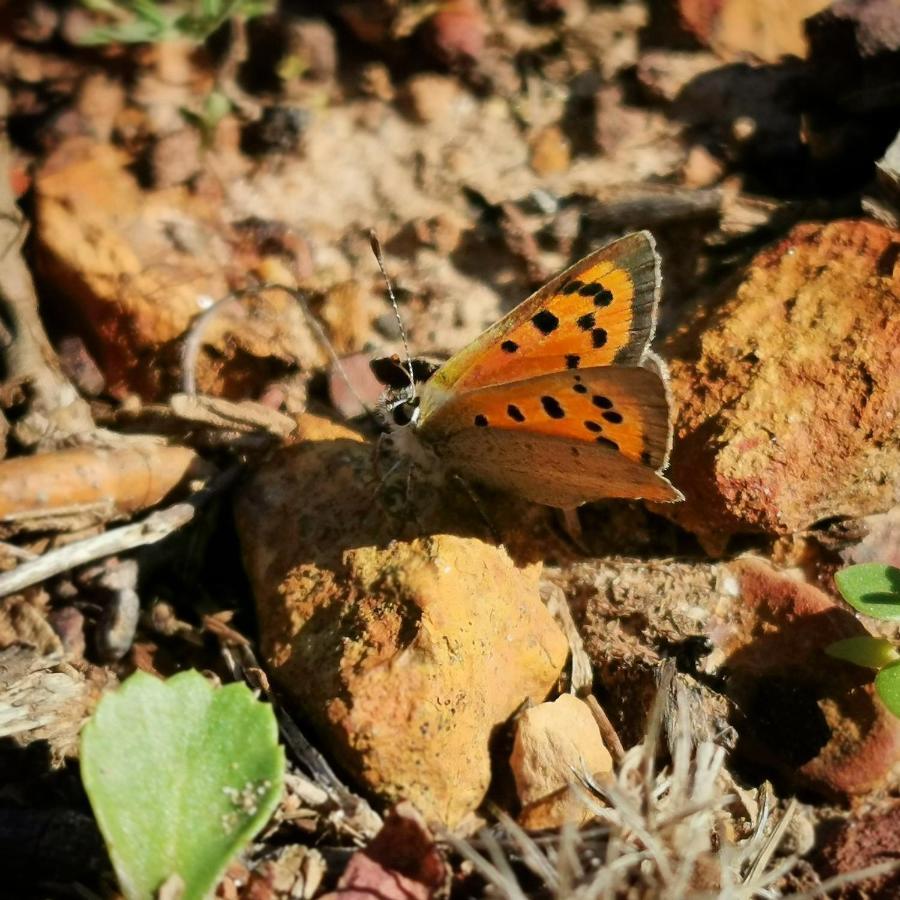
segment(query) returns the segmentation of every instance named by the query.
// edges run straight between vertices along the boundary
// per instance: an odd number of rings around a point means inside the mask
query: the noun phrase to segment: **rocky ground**
[[[787,896],[898,855],[900,724],[875,697],[868,671],[828,657],[822,648],[841,637],[897,631],[860,620],[835,592],[833,573],[852,562],[900,563],[900,185],[900,9],[881,0],[583,2],[579,0],[289,3],[248,21],[236,17],[202,41],[180,33],[137,44],[92,40],[109,17],[75,3],[28,0],[0,5],[0,106],[5,124],[0,185],[0,332],[5,346],[0,474],[0,771],[1,895],[104,896],[111,882],[103,848],[78,781],[76,732],[101,695],[136,668],[164,675],[192,666],[260,687],[284,713],[291,773],[281,811],[219,890],[222,897],[587,896],[592,878],[613,896],[739,896],[733,882]],[[675,506],[605,500],[581,509],[582,536],[574,539],[551,510],[483,492],[480,511],[456,485],[396,485],[379,477],[368,358],[401,351],[400,331],[369,244],[369,228],[379,235],[414,354],[440,358],[458,349],[571,261],[631,230],[650,229],[663,259],[664,294],[655,348],[670,363],[675,434],[669,476],[686,498]],[[836,886],[837,897],[896,897],[900,881],[892,873]],[[77,555],[85,540],[116,534],[105,553]],[[150,514],[151,526],[137,540],[115,531]],[[594,788],[567,788],[577,770]]]

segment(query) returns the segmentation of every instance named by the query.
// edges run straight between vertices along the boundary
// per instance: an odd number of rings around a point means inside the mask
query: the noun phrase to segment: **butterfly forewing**
[[[446,363],[434,375],[422,397],[423,420],[449,396],[548,373],[614,365],[635,365],[641,361],[653,332],[660,285],[659,259],[650,232],[639,232],[623,238],[587,256],[548,283]]]

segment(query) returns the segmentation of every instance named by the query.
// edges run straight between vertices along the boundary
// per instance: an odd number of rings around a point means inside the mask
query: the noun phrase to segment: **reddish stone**
[[[757,255],[736,290],[729,285],[722,301],[714,296],[668,344],[663,354],[669,358],[676,409],[675,438],[669,476],[687,498],[684,503],[658,509],[700,537],[711,551],[721,551],[733,534],[759,532],[775,535],[796,532],[833,517],[857,517],[885,511],[896,503],[900,472],[900,318],[899,231],[868,221],[838,221],[825,225],[797,225],[784,240]]]

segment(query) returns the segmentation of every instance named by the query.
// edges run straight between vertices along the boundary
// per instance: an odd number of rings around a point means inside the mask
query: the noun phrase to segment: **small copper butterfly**
[[[651,233],[643,231],[628,235],[592,253],[562,272],[438,368],[418,361],[373,362],[373,372],[388,388],[386,403],[394,435],[416,461],[434,455],[450,470],[465,479],[567,510],[600,498],[628,498],[667,502],[683,500],[681,493],[664,477],[672,439],[666,366],[649,348],[654,333],[661,290],[660,259]]]

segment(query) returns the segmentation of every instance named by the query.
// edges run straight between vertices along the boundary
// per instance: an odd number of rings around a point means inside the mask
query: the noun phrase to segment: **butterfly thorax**
[[[436,454],[420,437],[418,432],[421,419],[421,396],[414,386],[408,383],[401,387],[388,387],[378,404],[377,413],[390,438],[390,443],[398,454],[410,460],[413,464],[424,468],[435,466]]]
[[[378,417],[387,430],[390,444],[397,456],[404,459],[429,480],[442,483],[446,475],[446,468],[441,462],[435,446],[424,439],[420,427],[423,421],[423,401],[430,399],[430,385],[426,382],[418,382],[413,385],[408,381],[400,386],[399,379],[386,389],[378,405]]]
[[[407,459],[416,467],[426,472],[435,473],[442,469],[437,453],[429,444],[422,440],[416,422],[414,421],[406,425],[394,425],[390,427],[390,441],[398,455]]]

